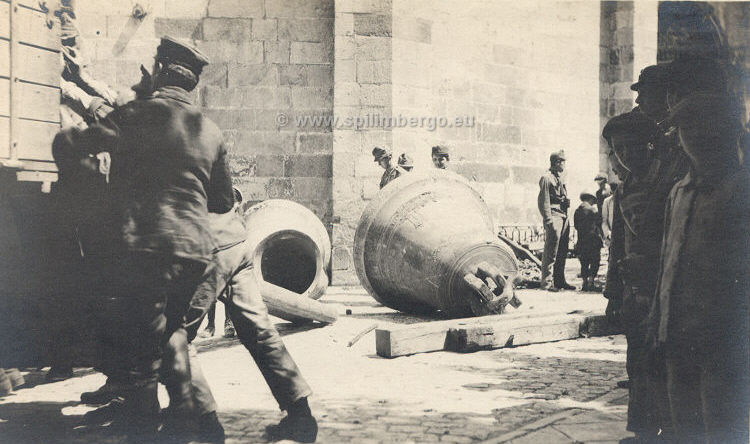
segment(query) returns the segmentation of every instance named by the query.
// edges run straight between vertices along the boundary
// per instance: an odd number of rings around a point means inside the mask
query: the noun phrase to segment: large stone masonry
[[[140,79],[139,63],[151,68],[159,37],[165,34],[194,41],[212,61],[202,76],[196,99],[205,112],[222,130],[230,155],[234,183],[250,201],[278,198],[290,199],[308,206],[330,227],[332,212],[332,162],[333,134],[330,124],[297,126],[296,120],[303,116],[331,117],[333,112],[334,1],[325,0],[142,0],[148,12],[143,22],[131,17],[132,2],[105,0],[88,0],[77,3],[80,28],[84,38],[85,52],[97,77],[124,90]]]
[[[79,23],[91,68],[97,77],[125,90],[140,79],[139,63],[151,68],[158,39],[163,33],[192,40],[212,59],[196,95],[197,104],[222,128],[230,154],[235,183],[251,201],[273,198],[291,199],[310,207],[330,228],[333,242],[332,283],[357,284],[352,259],[353,236],[362,210],[378,191],[380,171],[369,153],[376,144],[411,154],[418,168],[430,168],[429,149],[438,142],[452,149],[452,169],[467,178],[484,195],[498,224],[539,224],[536,205],[537,181],[548,165],[549,152],[563,148],[568,154],[568,184],[574,207],[580,190],[593,188],[593,176],[603,167],[599,135],[604,119],[632,105],[633,94],[626,89],[642,66],[655,60],[656,11],[630,4],[542,1],[516,2],[397,0],[141,0],[148,13],[143,21],[131,17],[133,3],[111,0],[78,1]],[[346,125],[359,118],[471,118],[471,126],[461,128],[387,127]],[[318,124],[298,124],[299,118],[322,117]]]

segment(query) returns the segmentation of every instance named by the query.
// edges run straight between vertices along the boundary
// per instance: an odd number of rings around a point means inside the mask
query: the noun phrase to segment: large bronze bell
[[[449,317],[478,316],[503,312],[507,303],[516,306],[521,303],[515,298],[512,282],[518,271],[518,266],[514,253],[497,238],[488,207],[480,196],[463,177],[443,169],[405,174],[384,187],[365,209],[356,231],[354,253],[356,271],[362,284],[376,300],[389,307],[409,313],[423,313],[440,312]]]

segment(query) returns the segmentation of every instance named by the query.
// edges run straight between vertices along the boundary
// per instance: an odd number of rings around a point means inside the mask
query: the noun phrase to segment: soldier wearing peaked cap
[[[380,185],[381,189],[394,180],[406,172],[405,170],[398,165],[393,166],[392,151],[379,147],[375,147],[372,152],[375,161],[385,170],[381,178]]]
[[[597,204],[596,202],[597,210],[601,216],[602,212],[602,207],[604,200],[608,197],[612,195],[612,191],[610,186],[608,183],[608,179],[606,175],[598,172],[594,179],[598,186],[595,196],[596,196]]]
[[[406,171],[409,172],[413,169],[413,162],[412,157],[405,153],[402,153],[399,157],[397,163],[398,165]]]
[[[448,147],[441,145],[437,145],[432,147],[431,151],[431,155],[432,161],[435,167],[439,169],[447,169],[450,159],[450,151]]]
[[[101,278],[99,291],[107,296],[97,336],[104,347],[102,369],[109,376],[115,376],[127,389],[122,410],[113,423],[135,439],[151,442],[159,424],[159,403],[157,397],[158,370],[163,359],[187,359],[186,335],[181,326],[189,301],[211,259],[215,244],[208,228],[209,212],[224,213],[233,207],[233,190],[220,130],[193,105],[189,92],[197,86],[201,72],[209,60],[190,44],[170,37],[163,37],[158,47],[152,72],[143,77],[139,98],[110,113],[103,121],[88,128],[80,137],[81,147],[94,156],[101,151],[111,152],[110,182],[112,214],[102,225],[111,228],[113,241],[88,260]],[[194,430],[199,421],[194,410],[190,380],[164,380],[170,396],[169,425],[162,430],[166,434]],[[168,339],[175,353],[164,354],[164,344]]]
[[[576,289],[565,281],[564,268],[568,250],[570,228],[567,213],[570,203],[567,194],[567,190],[562,176],[565,166],[565,152],[561,150],[550,154],[550,170],[542,176],[539,183],[540,189],[538,197],[538,207],[543,221],[545,232],[545,242],[542,269],[541,288],[545,290],[556,291],[563,289]]]

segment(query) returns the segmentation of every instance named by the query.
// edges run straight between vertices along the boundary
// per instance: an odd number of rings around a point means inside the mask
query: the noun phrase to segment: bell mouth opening
[[[305,293],[315,281],[320,268],[317,263],[319,252],[315,242],[309,237],[297,231],[287,231],[277,233],[265,240],[261,248],[260,269],[263,280],[299,294]]]

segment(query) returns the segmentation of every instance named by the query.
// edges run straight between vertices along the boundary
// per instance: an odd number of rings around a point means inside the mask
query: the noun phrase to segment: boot
[[[45,382],[57,382],[65,380],[71,378],[73,375],[73,371],[72,367],[64,366],[52,366],[48,372],[45,377]]]
[[[267,427],[266,432],[267,436],[273,440],[289,440],[306,443],[312,443],[316,441],[318,429],[317,422],[311,413],[306,396],[297,401],[287,409],[287,416],[281,420],[279,424]]]
[[[200,416],[198,430],[198,436],[201,442],[213,444],[225,444],[225,431],[219,420],[215,411]]]
[[[225,320],[224,331],[224,337],[227,338],[233,338],[236,336],[236,332],[234,326],[228,316]]]
[[[10,379],[7,375],[4,369],[0,368],[0,396],[5,396],[11,394],[13,390],[12,384]]]
[[[107,382],[102,386],[96,390],[91,392],[85,392],[81,394],[81,402],[85,404],[98,405],[102,405],[108,403],[122,394],[123,388],[120,384],[113,382],[108,378]]]
[[[85,413],[83,417],[83,422],[90,425],[103,424],[111,421],[116,418],[117,414],[121,412],[124,400],[118,397],[112,400],[108,403],[94,410]]]
[[[5,369],[6,376],[7,375],[11,382],[12,387],[14,390],[19,387],[25,384],[25,380],[23,376],[17,368]]]

